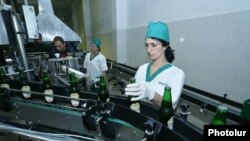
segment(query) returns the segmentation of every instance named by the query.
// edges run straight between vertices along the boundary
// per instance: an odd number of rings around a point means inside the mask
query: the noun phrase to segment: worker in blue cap
[[[101,50],[101,41],[100,39],[95,37],[94,39],[93,37],[92,43],[90,47],[91,51],[90,52],[86,54],[84,62],[84,68],[86,69],[88,78],[87,79],[87,85],[90,90],[95,91],[97,86],[96,87],[96,82],[100,81],[99,80],[100,75],[102,75],[106,76],[106,72],[108,69],[106,61],[106,57],[100,52]]]
[[[152,62],[141,65],[137,71],[135,77],[136,83],[132,84],[128,84],[125,90],[125,95],[129,96],[133,96],[132,101],[135,101],[144,99],[148,100],[157,105],[160,106],[162,101],[162,97],[164,92],[164,87],[167,85],[171,87],[172,101],[173,108],[175,109],[179,100],[182,90],[184,83],[185,75],[183,71],[179,68],[173,65],[172,63],[175,58],[174,54],[174,50],[170,47],[169,32],[167,24],[162,22],[154,22],[150,21],[148,26],[145,37],[145,44],[148,55]]]

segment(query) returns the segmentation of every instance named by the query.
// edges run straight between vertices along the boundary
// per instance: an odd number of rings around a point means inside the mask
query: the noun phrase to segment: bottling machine
[[[228,118],[229,124],[240,124],[249,123],[249,121],[240,117],[240,110],[243,105],[226,99],[226,95],[223,97],[216,96],[192,87],[185,84],[180,101],[174,116],[174,128],[170,129],[158,121],[158,107],[149,103],[144,101],[140,101],[140,112],[133,111],[129,108],[127,98],[122,95],[123,90],[129,79],[134,76],[136,69],[125,64],[121,64],[111,60],[107,60],[109,69],[108,76],[109,80],[110,96],[108,102],[102,102],[98,101],[97,94],[86,89],[86,75],[81,70],[82,59],[80,51],[80,57],[68,58],[61,58],[47,59],[47,51],[41,50],[29,51],[27,45],[35,43],[41,33],[42,41],[49,46],[55,35],[60,35],[67,41],[77,44],[81,41],[80,37],[69,28],[53,14],[53,9],[50,0],[38,0],[39,6],[39,14],[35,17],[35,11],[33,6],[28,5],[27,0],[22,7],[23,11],[23,15],[15,12],[11,6],[6,4],[1,0],[0,7],[0,67],[3,68],[7,76],[6,82],[9,84],[9,88],[0,88],[0,140],[68,140],[110,140],[125,141],[129,140],[142,141],[160,141],[164,140],[179,141],[198,141],[203,140],[203,126],[208,124],[214,114],[217,105],[222,102],[226,104],[230,107]],[[43,96],[49,96],[43,93],[43,85],[41,81],[41,71],[44,69],[48,70],[52,84],[52,88],[54,92],[55,103],[46,103]],[[26,91],[20,90],[18,86],[18,70],[21,66],[28,75],[28,84],[31,88],[32,99],[25,99],[21,97],[21,93]],[[77,86],[80,90],[78,99],[69,97],[69,88],[68,73],[75,73],[78,79]],[[77,107],[72,107],[70,100],[77,100],[81,104]]]

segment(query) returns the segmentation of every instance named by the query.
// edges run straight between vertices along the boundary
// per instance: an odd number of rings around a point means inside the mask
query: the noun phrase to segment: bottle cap
[[[164,89],[171,89],[171,87],[169,85],[165,85]]]
[[[226,112],[228,111],[228,107],[224,105],[219,105],[217,108],[219,111]]]
[[[136,79],[134,78],[130,78],[130,82],[129,80],[130,84],[137,82],[136,81]]]

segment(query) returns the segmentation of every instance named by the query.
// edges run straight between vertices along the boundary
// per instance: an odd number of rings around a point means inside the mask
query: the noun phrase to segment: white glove
[[[149,100],[152,100],[154,98],[155,92],[149,88],[146,84],[142,84],[135,83],[131,84],[128,84],[126,88],[125,89],[125,95],[128,96],[132,96],[133,98],[132,97],[131,101],[135,101],[140,100],[145,98]]]

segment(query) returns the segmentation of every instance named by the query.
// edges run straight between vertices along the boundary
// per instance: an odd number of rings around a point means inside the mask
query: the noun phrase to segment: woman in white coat
[[[163,93],[164,93],[164,87],[167,85],[171,87],[172,101],[173,108],[175,109],[181,95],[182,90],[184,83],[185,75],[183,71],[179,68],[172,64],[172,63],[175,58],[174,54],[174,50],[170,46],[169,37],[169,33],[167,24],[162,22],[150,22],[148,26],[147,31],[145,37],[145,45],[148,55],[152,62],[141,65],[137,71],[135,76],[136,82],[135,84],[128,84],[125,90],[125,95],[129,96],[133,96],[132,101],[146,99],[150,101],[159,106],[161,105]]]
[[[100,81],[99,80],[100,75],[104,75],[104,77],[106,73],[105,73],[108,69],[106,61],[106,57],[102,54],[101,54],[100,50],[101,50],[100,46],[101,44],[101,40],[97,38],[94,38],[92,41],[91,48],[91,52],[87,53],[85,57],[84,64],[84,68],[86,68],[88,78],[87,79],[87,86],[90,86],[93,91],[95,91],[95,88],[92,87],[95,86],[96,82]]]

